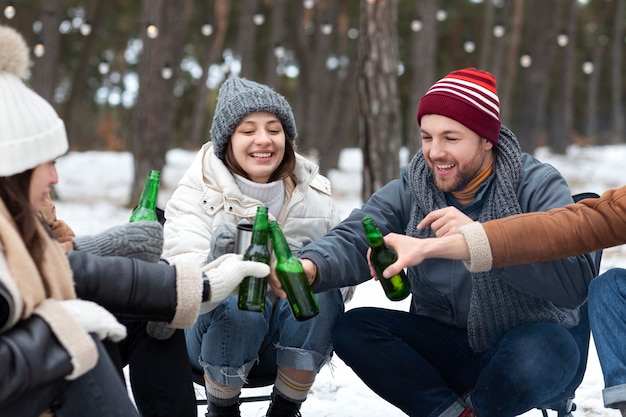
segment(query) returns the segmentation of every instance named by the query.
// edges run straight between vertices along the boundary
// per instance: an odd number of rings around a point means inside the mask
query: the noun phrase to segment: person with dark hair
[[[212,140],[203,146],[179,183],[165,209],[164,244],[164,257],[173,264],[183,261],[201,266],[224,253],[234,251],[235,227],[240,222],[253,223],[258,206],[267,206],[270,220],[276,220],[282,229],[293,251],[329,231],[340,219],[332,199],[330,182],[319,173],[316,165],[295,152],[297,130],[292,110],[285,98],[266,85],[234,76],[225,81],[220,88],[210,133]],[[239,416],[239,397],[246,380],[261,376],[274,380],[272,399],[266,416],[300,416],[299,411],[321,367],[331,359],[331,330],[344,308],[342,293],[337,289],[318,295],[319,315],[302,323],[296,320],[287,301],[278,299],[269,290],[263,313],[238,310],[236,295],[230,295],[210,312],[200,316],[193,327],[185,331],[189,359],[198,374],[203,374],[208,400],[208,416]],[[351,291],[345,290],[346,298]]]
[[[122,242],[130,236],[123,236],[107,256],[98,256],[82,250],[73,250],[66,254],[38,213],[52,186],[59,182],[54,161],[69,149],[64,125],[50,104],[25,84],[23,80],[29,64],[29,50],[22,36],[12,28],[0,25],[0,162],[0,416],[39,417],[45,413],[67,417],[100,416],[139,416],[123,382],[103,347],[102,340],[122,341],[128,332],[111,312],[124,317],[166,321],[176,328],[190,326],[209,300],[216,302],[210,286],[234,289],[246,275],[264,276],[270,272],[267,265],[242,260],[240,256],[228,255],[202,268],[180,264],[176,267],[124,257],[133,253],[140,255],[158,254],[162,245],[162,228],[149,225],[133,227],[145,237],[140,244],[129,245]],[[100,235],[82,239],[83,244],[107,241],[115,235],[109,230]]]
[[[104,341],[104,346],[124,381],[126,380],[122,369],[128,365],[129,383],[136,406],[143,417],[197,417],[197,406],[191,370],[187,355],[183,329],[170,327],[168,322],[155,322],[137,318],[117,318],[126,328],[128,337],[118,342]],[[50,228],[61,244],[66,252],[77,250],[101,256],[122,256],[155,263],[160,261],[163,243],[162,225],[158,222],[131,222],[111,227],[97,234],[76,236],[71,227],[64,221],[57,218],[55,205],[49,194],[39,209],[40,216]],[[84,298],[90,295],[81,293],[82,286],[78,286],[78,296]],[[162,294],[163,290],[157,290],[154,294]],[[161,366],[152,366],[159,362]]]
[[[513,417],[558,398],[574,379],[581,357],[578,346],[568,329],[579,323],[579,307],[587,298],[587,283],[595,276],[592,256],[582,255],[549,262],[501,269],[483,273],[469,273],[460,262],[436,259],[407,268],[412,298],[409,312],[367,307],[349,310],[340,319],[333,330],[333,343],[336,353],[377,394],[413,417]],[[420,100],[417,112],[422,147],[397,178],[375,192],[361,208],[356,210],[326,235],[303,248],[298,254],[315,292],[339,286],[355,285],[373,276],[368,263],[368,245],[361,223],[363,216],[372,217],[384,235],[391,233],[421,238],[455,233],[461,225],[532,211],[542,211],[572,203],[571,191],[559,172],[522,151],[514,134],[500,123],[496,80],[491,73],[473,68],[464,68],[450,73],[435,83]],[[443,214],[437,221],[424,228],[420,222],[430,213],[437,210]],[[274,290],[281,295],[280,284],[274,277],[271,281]],[[576,285],[563,287],[565,281]]]

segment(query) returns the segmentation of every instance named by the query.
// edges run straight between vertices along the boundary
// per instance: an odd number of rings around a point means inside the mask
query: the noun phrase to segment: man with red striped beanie
[[[379,190],[363,205],[326,235],[301,250],[298,255],[316,292],[367,281],[373,274],[367,262],[368,246],[360,221],[367,214],[375,220],[389,245],[395,247],[410,279],[412,299],[409,312],[378,308],[352,308],[340,318],[333,331],[333,343],[336,353],[377,394],[409,415],[416,417],[513,417],[567,398],[577,386],[577,368],[583,358],[578,346],[568,329],[579,323],[579,307],[586,299],[586,286],[594,275],[593,258],[587,254],[544,263],[504,268],[482,273],[471,273],[458,261],[439,259],[402,259],[402,246],[415,244],[415,238],[438,237],[455,234],[462,225],[527,212],[542,211],[572,203],[571,190],[557,170],[522,151],[514,134],[500,123],[499,104],[495,79],[491,73],[472,68],[464,68],[450,73],[435,83],[420,100],[417,114],[422,148],[401,172],[400,177]]]

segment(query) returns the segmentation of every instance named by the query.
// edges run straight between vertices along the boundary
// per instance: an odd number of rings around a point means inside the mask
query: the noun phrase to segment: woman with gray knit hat
[[[167,204],[165,212],[164,243],[164,257],[173,264],[188,262],[202,265],[223,253],[234,251],[235,224],[242,222],[253,223],[258,206],[267,206],[271,220],[277,221],[294,251],[325,233],[338,223],[339,217],[332,199],[330,182],[318,173],[318,167],[295,152],[294,147],[297,131],[291,107],[283,97],[267,86],[243,78],[231,77],[221,86],[211,129],[211,141],[202,147]],[[320,313],[315,318],[302,322],[295,321],[287,302],[268,292],[264,313],[238,310],[236,294],[229,296],[209,313],[200,316],[193,327],[185,331],[189,357],[197,373],[203,373],[208,400],[208,416],[239,416],[239,395],[246,381],[258,377],[275,377],[272,401],[266,416],[300,416],[299,410],[321,367],[329,361],[332,349],[330,332],[344,307],[340,290],[332,290],[317,296]]]
[[[132,226],[81,239],[67,256],[38,213],[52,186],[58,182],[54,161],[69,149],[64,125],[52,106],[22,81],[29,63],[27,42],[14,29],[0,25],[0,173],[0,416],[34,417],[56,415],[67,417],[102,416],[130,417],[139,415],[118,372],[103,347],[102,340],[118,342],[126,337],[126,329],[112,313],[126,317],[166,321],[175,327],[190,326],[210,298],[215,303],[218,292],[212,293],[210,288],[234,289],[246,275],[265,276],[270,272],[268,265],[242,260],[240,255],[228,254],[203,268],[181,264],[176,267],[125,257],[153,254],[158,261],[162,243],[162,227],[148,224],[142,225],[141,244],[132,245],[137,250],[133,255],[128,234],[138,230]],[[108,245],[116,234],[116,245]],[[81,245],[90,247],[89,251],[80,250]]]

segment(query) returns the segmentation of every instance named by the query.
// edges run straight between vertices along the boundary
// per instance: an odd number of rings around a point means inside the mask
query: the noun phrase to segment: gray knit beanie
[[[297,130],[292,110],[285,98],[269,87],[243,78],[231,77],[225,81],[219,90],[216,107],[210,133],[215,154],[223,161],[226,147],[234,130],[244,117],[255,112],[267,112],[275,115],[279,118],[288,137],[294,144],[297,137]]]

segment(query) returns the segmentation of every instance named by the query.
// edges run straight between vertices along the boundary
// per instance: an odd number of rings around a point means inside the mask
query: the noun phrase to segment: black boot
[[[293,402],[281,396],[276,394],[272,394],[272,400],[266,415],[266,417],[302,417],[299,411],[301,404]]]
[[[239,403],[234,404],[229,406],[218,406],[208,401],[208,413],[205,414],[205,417],[240,417]]]

